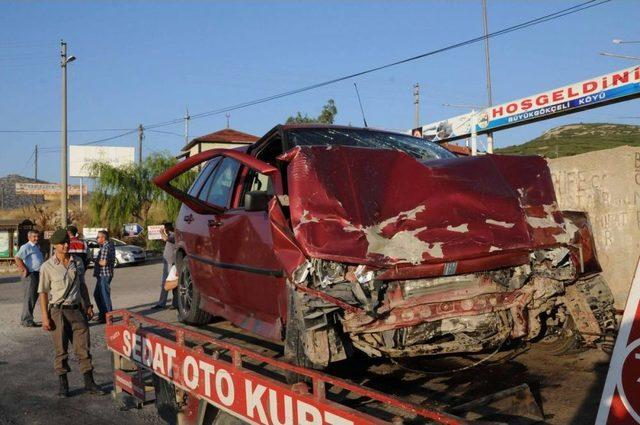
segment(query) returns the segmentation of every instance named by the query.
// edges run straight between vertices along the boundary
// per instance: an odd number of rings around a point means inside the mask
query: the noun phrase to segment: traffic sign
[[[639,260],[616,341],[596,421],[597,425],[640,424],[640,260]]]

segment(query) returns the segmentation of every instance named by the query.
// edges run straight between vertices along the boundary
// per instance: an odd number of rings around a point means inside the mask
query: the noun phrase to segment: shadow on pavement
[[[18,275],[14,275],[12,276],[4,276],[0,277],[0,284],[11,283],[16,283],[20,281],[21,277]]]
[[[594,365],[594,372],[597,373],[597,381],[593,383],[589,389],[589,394],[584,400],[579,409],[576,410],[576,414],[569,424],[574,425],[579,425],[592,422],[596,418],[605,383],[609,366],[609,362],[600,361]]]

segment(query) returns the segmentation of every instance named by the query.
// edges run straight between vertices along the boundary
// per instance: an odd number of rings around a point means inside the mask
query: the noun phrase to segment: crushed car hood
[[[278,159],[288,162],[287,179],[292,228],[299,246],[311,257],[382,267],[448,262],[540,248],[568,242],[570,236],[565,232],[563,217],[558,208],[549,170],[543,158],[493,155],[424,161],[417,160],[405,153],[398,151],[337,146],[296,147]]]

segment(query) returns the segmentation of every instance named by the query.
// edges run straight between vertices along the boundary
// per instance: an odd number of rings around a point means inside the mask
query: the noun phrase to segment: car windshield
[[[294,146],[335,145],[372,148],[382,148],[402,151],[417,159],[426,160],[456,157],[451,152],[434,143],[412,136],[373,130],[333,128],[295,128],[287,131],[290,143]]]
[[[113,242],[114,246],[123,246],[127,245],[126,243],[122,241],[115,238],[111,238],[109,239]]]

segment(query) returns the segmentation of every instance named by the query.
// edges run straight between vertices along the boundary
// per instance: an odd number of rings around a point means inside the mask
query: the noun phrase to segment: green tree
[[[159,203],[166,214],[166,219],[174,221],[177,216],[180,206],[180,202],[155,186],[152,181],[154,177],[176,164],[177,160],[167,153],[149,155],[143,162],[123,167],[115,167],[109,164],[97,162],[93,164],[91,173],[96,176],[96,185],[90,203],[93,225],[105,226],[112,230],[121,229],[124,224],[133,220],[146,227],[148,225],[149,211],[154,203]],[[187,190],[195,179],[196,172],[192,170],[175,179],[172,184],[179,189]]]
[[[289,116],[286,121],[287,124],[306,123],[314,123],[329,124],[333,124],[336,116],[338,112],[337,108],[333,99],[329,99],[323,107],[321,112],[317,118],[308,117],[308,113],[303,115],[299,112],[294,116]]]

